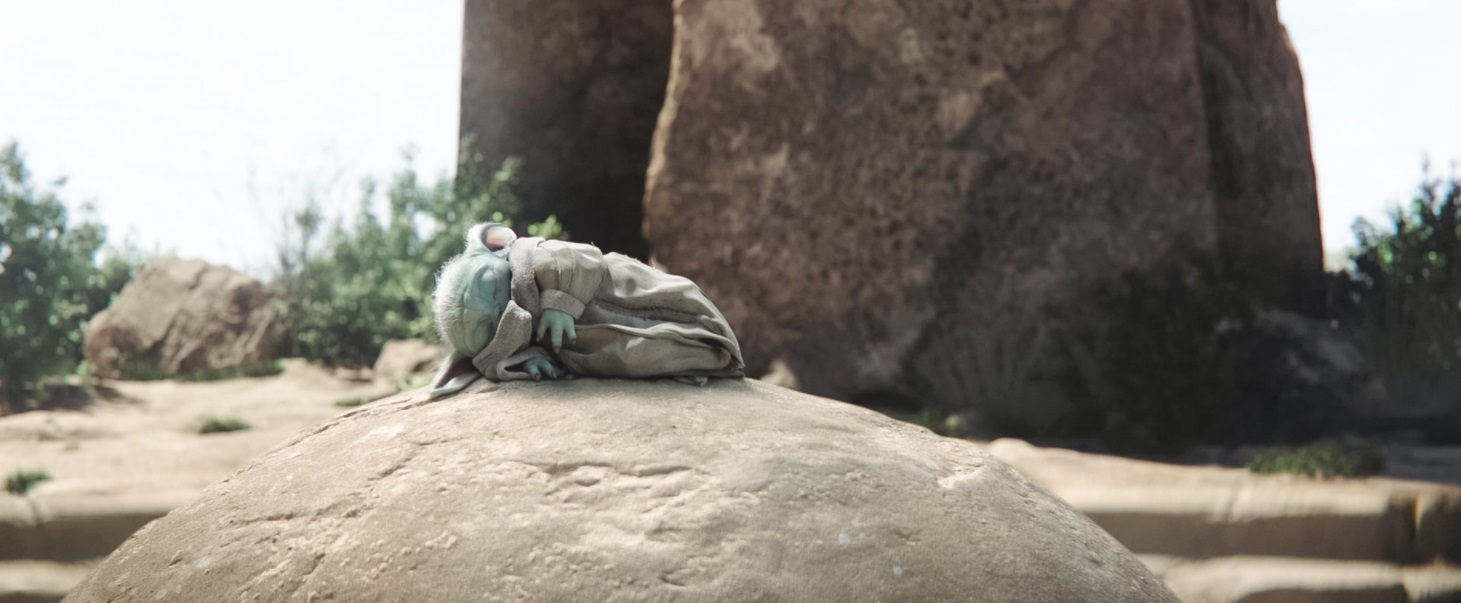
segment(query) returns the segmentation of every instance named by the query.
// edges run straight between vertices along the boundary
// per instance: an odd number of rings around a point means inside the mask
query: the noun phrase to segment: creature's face
[[[470,357],[481,351],[492,339],[510,298],[512,277],[507,248],[517,237],[513,231],[499,224],[485,223],[473,227],[468,234],[465,253],[447,262],[439,276],[435,294],[434,311],[443,340],[451,346],[454,353]]]
[[[462,307],[466,309],[466,317],[470,323],[475,322],[472,332],[472,349],[483,349],[497,332],[497,324],[501,321],[513,288],[513,273],[508,267],[507,260],[488,253],[476,271],[476,276],[472,276],[472,285],[462,296]]]
[[[511,273],[508,261],[491,253],[482,253],[462,258],[459,269],[463,271],[458,280],[461,290],[457,293],[462,309],[459,319],[454,327],[457,332],[453,340],[463,346],[463,351],[480,352],[493,337],[510,297]]]

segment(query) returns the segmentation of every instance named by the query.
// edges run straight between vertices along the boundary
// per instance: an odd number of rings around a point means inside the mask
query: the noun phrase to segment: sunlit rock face
[[[526,158],[521,188],[528,219],[557,212],[576,239],[635,254],[647,250],[670,271],[693,278],[717,301],[740,336],[752,375],[782,358],[806,390],[843,399],[902,398],[1016,420],[1030,433],[1057,432],[1105,377],[1071,366],[1101,352],[1072,331],[1111,325],[1068,325],[1090,288],[1176,255],[1204,256],[1224,266],[1224,276],[1256,299],[1278,309],[1307,313],[1322,301],[1322,265],[1316,193],[1300,72],[1273,0],[811,0],[790,4],[760,0],[551,1],[526,4],[470,0],[467,4],[461,127],[491,164],[515,154]],[[1062,374],[1083,372],[1075,386]]]
[[[162,257],[151,260],[120,293],[110,307],[89,320],[83,346],[89,374],[107,378],[152,378],[182,375],[248,365],[276,359],[283,351],[285,339],[284,303],[278,293],[257,280],[227,267],[209,264],[201,260]]]
[[[489,385],[434,403],[412,393],[340,417],[272,451],[134,536],[73,591],[67,601],[235,600],[572,601],[815,601],[1168,602],[1176,600],[1129,552],[1079,513],[967,441],[948,439],[860,408],[752,381],[716,380],[701,388],[672,381],[585,380]]]
[[[738,330],[752,371],[783,357],[806,390],[843,399],[888,393],[1020,419],[1030,431],[1048,432],[1070,411],[1070,388],[1057,377],[1074,339],[1054,318],[1079,314],[1080,291],[1120,275],[1143,271],[1173,254],[1213,257],[1241,266],[1228,272],[1256,296],[1280,307],[1297,307],[1320,274],[1317,209],[1297,64],[1270,0],[1231,3],[1178,0],[972,1],[813,0],[789,6],[765,0],[701,0],[676,2],[676,41],[667,98],[656,135],[645,203],[645,231],[658,262],[706,287]]]

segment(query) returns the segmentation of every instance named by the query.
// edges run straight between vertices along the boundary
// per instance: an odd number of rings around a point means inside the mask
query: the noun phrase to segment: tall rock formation
[[[647,252],[640,232],[642,192],[652,133],[664,95],[671,46],[672,14],[669,0],[556,0],[520,1],[468,0],[465,5],[460,133],[472,152],[482,155],[484,168],[492,171],[510,156],[524,159],[518,195],[522,208],[519,221],[531,222],[555,213],[577,240],[594,243],[602,248],[644,258]]]
[[[479,133],[484,149],[522,148],[531,172],[524,194],[554,204],[575,235],[629,231],[639,216],[619,208],[639,189],[597,187],[605,211],[588,218],[572,218],[576,197],[541,190],[565,190],[614,170],[586,160],[650,130],[644,112],[662,100],[648,91],[655,38],[673,6],[674,44],[644,195],[643,232],[659,263],[702,284],[737,328],[753,371],[783,357],[808,391],[843,398],[890,394],[1023,418],[1038,430],[1069,416],[1069,388],[1057,374],[1075,336],[1056,321],[1091,288],[1183,253],[1221,263],[1228,278],[1274,307],[1304,311],[1317,304],[1322,252],[1301,79],[1273,0],[937,0],[916,3],[887,0],[686,0],[632,3],[623,12],[558,0],[528,11],[507,3],[469,2],[462,131]],[[640,51],[609,54],[594,68],[585,67],[607,46]],[[622,91],[594,104],[590,91]],[[599,134],[612,123],[619,138]]]
[[[783,355],[809,390],[843,397],[888,391],[1051,425],[1067,411],[1065,393],[1048,374],[1056,340],[1045,312],[1090,283],[1146,268],[1178,248],[1238,260],[1239,274],[1276,290],[1299,277],[1317,276],[1318,227],[1300,84],[1271,0],[1238,3],[1129,0],[1073,0],[898,3],[890,0],[811,0],[790,9],[766,1],[684,0],[676,3],[678,28],[669,92],[656,140],[646,199],[646,232],[659,261],[708,288],[738,329],[753,364]],[[1288,307],[1295,291],[1277,291],[1270,296]],[[1250,259],[1278,254],[1280,263],[1254,264]],[[1244,48],[1245,36],[1259,36],[1259,47]]]
[[[1297,57],[1279,20],[1275,0],[1190,0],[1198,42],[1198,68],[1202,78],[1212,166],[1212,184],[1221,250],[1232,278],[1276,305],[1311,312],[1321,304],[1323,263],[1316,189],[1302,79]]]

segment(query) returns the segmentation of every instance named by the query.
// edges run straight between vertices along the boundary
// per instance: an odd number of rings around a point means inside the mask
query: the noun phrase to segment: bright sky
[[[416,167],[431,176],[449,170],[455,160],[463,0],[252,0],[243,3],[179,0],[0,0],[0,141],[18,140],[37,179],[68,176],[63,199],[91,200],[115,239],[131,234],[139,244],[266,274],[283,217],[314,184],[337,211],[355,208],[359,180],[369,174],[386,176],[405,165],[401,151],[409,145],[417,149]]]
[[[0,0],[0,141],[18,139],[39,179],[70,178],[62,198],[91,201],[115,238],[131,236],[146,249],[163,249],[266,274],[283,215],[314,185],[330,207],[342,212],[354,207],[356,184],[366,174],[383,176],[402,166],[401,149],[415,147],[417,167],[429,175],[447,172],[454,160],[459,82],[462,0],[258,0],[228,3],[176,0]],[[1446,173],[1461,156],[1461,38],[1453,29],[1461,20],[1461,0],[1279,0],[1305,73],[1326,246],[1333,253],[1352,243],[1349,227],[1358,215],[1381,219],[1385,205],[1405,199],[1419,179],[1422,157],[1429,156],[1436,172]]]
[[[1360,215],[1378,223],[1385,220],[1385,207],[1407,201],[1421,179],[1421,165],[1428,156],[1433,175],[1450,176],[1461,159],[1461,38],[1455,27],[1461,20],[1461,0],[1279,0],[1279,9],[1298,54],[1305,79],[1313,149],[1319,185],[1322,226],[1326,250],[1331,257],[1354,242],[1350,227]]]

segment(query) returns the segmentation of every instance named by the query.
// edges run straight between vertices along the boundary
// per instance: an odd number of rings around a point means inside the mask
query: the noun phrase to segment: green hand
[[[551,344],[552,349],[556,352],[560,350],[565,338],[571,343],[576,339],[576,331],[573,318],[564,312],[554,309],[544,309],[542,313],[537,331],[537,337],[541,345],[546,338]]]
[[[560,374],[560,369],[554,365],[554,363],[548,359],[543,357],[534,357],[527,360],[523,365],[523,370],[531,376],[535,382],[544,378],[551,379],[556,379]]]

